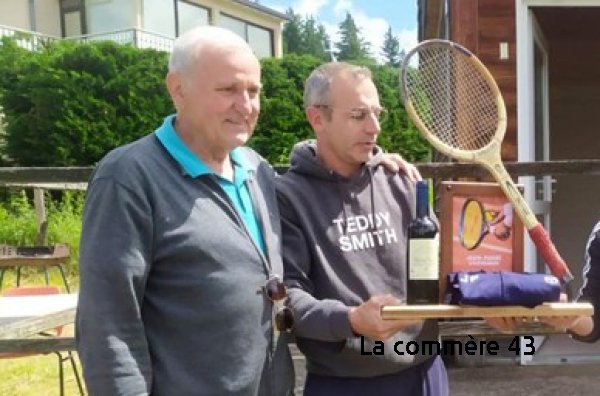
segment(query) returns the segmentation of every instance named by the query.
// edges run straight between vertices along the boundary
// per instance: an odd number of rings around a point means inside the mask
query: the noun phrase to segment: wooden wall
[[[505,161],[517,161],[517,110],[516,87],[516,14],[514,1],[500,0],[449,0],[450,39],[465,46],[479,57],[482,62],[488,67],[495,78],[502,92],[506,104],[508,119],[508,124],[502,150],[502,156]],[[506,60],[500,60],[500,46],[503,42],[508,43],[510,57]]]

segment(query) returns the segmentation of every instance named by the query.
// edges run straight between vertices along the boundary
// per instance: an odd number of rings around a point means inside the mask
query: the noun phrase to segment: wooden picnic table
[[[43,352],[74,349],[74,337],[33,337],[40,333],[74,322],[77,303],[77,294],[58,294],[54,295],[0,297],[0,352]]]
[[[57,268],[60,272],[64,285],[68,293],[70,293],[70,288],[67,279],[65,271],[63,267],[70,259],[70,250],[67,244],[60,243],[53,246],[24,246],[0,245],[0,288],[2,290],[5,271],[12,266],[16,271],[16,286],[20,285],[21,269],[24,267],[36,267],[44,269],[46,284],[49,284],[49,279],[48,268]]]

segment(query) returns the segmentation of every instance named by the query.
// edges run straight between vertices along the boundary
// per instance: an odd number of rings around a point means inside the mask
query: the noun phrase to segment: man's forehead
[[[374,86],[373,82],[369,77],[361,75],[357,75],[349,73],[340,73],[332,78],[331,85],[331,89],[340,88],[344,88],[348,89],[357,88],[360,86]]]
[[[207,57],[202,58],[198,65],[198,74],[203,75],[208,79],[218,80],[245,81],[252,81],[256,83],[260,83],[261,74],[260,65],[256,60],[251,57],[244,56],[240,54],[228,54],[224,56]]]
[[[341,97],[347,99],[354,99],[363,100],[367,103],[371,102],[374,100],[378,100],[378,93],[376,87],[370,79],[366,78],[362,78],[357,81],[357,78],[351,79],[343,78],[341,79],[335,79],[332,81],[330,93],[332,97]]]
[[[237,74],[230,74],[224,73],[222,78],[215,79],[214,82],[218,85],[226,86],[227,85],[234,85],[252,87],[256,87],[260,88],[262,86],[259,76],[250,75],[245,73]]]
[[[211,47],[203,48],[198,54],[198,59],[197,63],[202,67],[214,66],[214,68],[225,68],[246,69],[250,70],[252,69],[260,71],[260,64],[253,52],[245,47],[235,46]]]

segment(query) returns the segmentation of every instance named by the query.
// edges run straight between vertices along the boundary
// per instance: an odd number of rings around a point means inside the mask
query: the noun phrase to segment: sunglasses
[[[288,294],[287,289],[281,278],[276,275],[271,275],[269,279],[266,282],[263,288],[269,298],[277,308],[275,316],[275,324],[278,331],[283,332],[288,332],[292,330],[294,325],[294,316],[292,311],[288,306],[283,305],[284,301]]]

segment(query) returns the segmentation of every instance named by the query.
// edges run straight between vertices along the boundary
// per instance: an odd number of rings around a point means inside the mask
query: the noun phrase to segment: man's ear
[[[320,130],[323,123],[323,114],[320,110],[313,106],[310,106],[306,108],[305,112],[308,120],[311,125],[312,128],[317,132]]]
[[[178,110],[183,104],[185,99],[185,93],[184,89],[182,76],[178,73],[172,72],[167,73],[166,80],[165,80],[168,91],[175,106]]]

